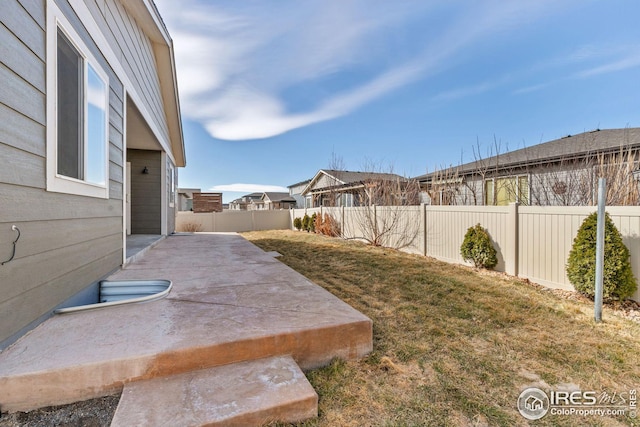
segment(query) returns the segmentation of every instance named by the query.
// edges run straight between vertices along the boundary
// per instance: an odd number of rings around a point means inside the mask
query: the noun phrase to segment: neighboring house
[[[286,192],[264,192],[261,199],[264,204],[264,209],[271,210],[292,209],[296,207],[296,200],[292,197]]]
[[[360,172],[325,169],[318,171],[301,192],[301,196],[305,198],[305,207],[336,206],[342,206],[349,207],[358,206],[398,204],[417,204],[413,196],[408,201],[406,188],[411,185],[411,181],[399,175],[388,173]],[[416,191],[415,198],[419,197]]]
[[[177,168],[186,165],[172,42],[152,1],[144,0],[3,0],[0,9],[0,63],[0,263],[0,350],[49,316],[56,307],[97,300],[97,281],[119,268],[126,261],[126,234],[168,234],[174,231]]]
[[[197,193],[193,193],[193,212],[196,213],[223,212],[222,193],[203,193],[199,192]]]
[[[506,205],[515,201],[525,205],[593,205],[597,196],[597,177],[606,177],[608,182],[607,205],[634,205],[639,203],[637,178],[640,164],[640,128],[628,128],[590,131],[482,159],[417,177],[427,194],[426,203],[437,205]]]
[[[229,203],[229,210],[257,210],[256,206],[262,206],[263,204],[261,200],[263,193],[251,193],[234,200]]]
[[[289,195],[296,200],[296,208],[303,208],[307,207],[305,204],[305,197],[302,196],[302,193],[307,186],[311,182],[311,178],[303,181],[288,186],[289,190]]]
[[[193,193],[200,193],[202,189],[190,188],[177,188],[178,200],[178,211],[193,211]]]

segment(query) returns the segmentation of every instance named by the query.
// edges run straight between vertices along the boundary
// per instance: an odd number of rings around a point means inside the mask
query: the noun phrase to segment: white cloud
[[[269,192],[288,192],[288,188],[280,186],[272,185],[253,184],[241,183],[234,183],[236,184],[217,185],[210,188],[209,191],[224,192],[222,191],[234,192],[251,193],[258,192],[256,193]]]
[[[505,3],[501,1],[487,2],[477,5],[424,2],[420,0],[405,0],[397,2],[371,2],[367,0],[338,1],[310,0],[302,2],[230,2],[232,9],[225,9],[221,4],[202,0],[156,0],[174,40],[182,111],[184,115],[200,122],[216,138],[234,140],[267,138],[295,129],[346,115],[402,87],[446,69],[461,58],[456,58],[486,36],[518,29],[521,25],[553,10],[552,2],[540,1]],[[301,104],[293,104],[283,94],[346,72],[351,78],[339,90],[323,89]],[[402,52],[393,51],[395,36],[420,18],[429,21],[422,40],[412,40],[411,46]],[[467,95],[461,89],[458,96]]]

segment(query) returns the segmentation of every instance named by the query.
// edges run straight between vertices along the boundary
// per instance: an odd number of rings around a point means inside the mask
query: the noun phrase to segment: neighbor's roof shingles
[[[498,169],[512,168],[581,158],[598,153],[612,152],[624,148],[633,148],[640,147],[640,128],[628,128],[624,129],[614,129],[590,131],[558,139],[494,156],[445,169],[443,171],[455,171],[463,176],[485,168]],[[443,170],[438,171],[416,177],[420,181],[429,181],[435,173],[441,174]]]

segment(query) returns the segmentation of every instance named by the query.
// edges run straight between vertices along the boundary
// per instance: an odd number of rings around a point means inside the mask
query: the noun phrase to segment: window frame
[[[46,101],[47,116],[46,151],[46,191],[109,199],[109,98],[110,84],[108,75],[79,35],[62,12],[53,1],[49,0],[47,4],[47,24],[46,35],[47,57],[46,69],[47,75],[46,86],[47,90]],[[82,122],[82,145],[83,179],[66,176],[58,173],[58,69],[58,31],[62,34],[79,55],[82,61],[82,93],[81,108],[83,112]],[[105,85],[104,111],[103,148],[102,152],[104,184],[87,182],[89,163],[88,154],[89,146],[88,83],[89,67]]]
[[[175,173],[175,168],[171,162],[171,161],[167,159],[167,190],[169,202],[169,207],[175,207],[176,201],[176,196]]]
[[[515,181],[516,198],[515,202],[521,204],[528,205],[530,200],[530,176],[527,174],[520,174],[516,175],[508,175],[489,178],[485,179],[483,183],[483,192],[484,204],[487,206],[506,206],[497,203],[498,199],[498,181],[503,181],[511,179]],[[525,195],[521,194],[523,188],[520,183],[522,179],[526,179],[526,186],[527,194]],[[491,191],[487,188],[490,183]],[[523,196],[526,196],[526,200],[523,201]],[[489,196],[491,196],[491,200],[489,200]],[[509,202],[508,204],[514,202]]]

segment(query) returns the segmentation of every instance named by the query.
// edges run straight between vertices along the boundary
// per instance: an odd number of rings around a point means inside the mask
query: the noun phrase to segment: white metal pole
[[[596,322],[602,322],[603,291],[603,277],[604,255],[605,220],[605,203],[606,199],[605,195],[606,189],[606,178],[599,178],[598,185],[598,202],[597,219],[596,242],[596,255],[595,278],[595,299],[594,316]]]

